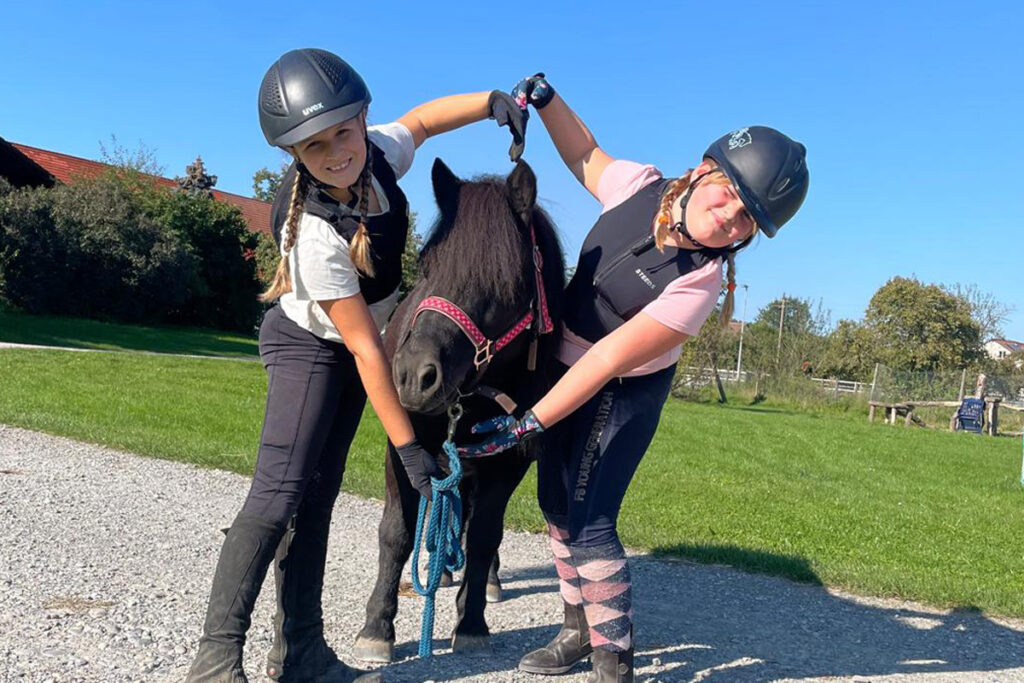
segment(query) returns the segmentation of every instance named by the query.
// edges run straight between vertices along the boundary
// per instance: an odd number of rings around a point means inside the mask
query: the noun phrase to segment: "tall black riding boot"
[[[195,659],[186,679],[186,683],[248,683],[242,665],[243,648],[253,608],[275,550],[284,531],[282,526],[257,517],[239,513],[227,533],[215,573],[203,633]]]
[[[634,672],[633,659],[634,651],[632,645],[627,651],[617,652],[601,649],[595,649],[591,657],[592,665],[592,671],[588,679],[588,683],[634,683]]]
[[[519,662],[519,669],[531,673],[553,675],[566,673],[574,666],[588,657],[592,651],[588,626],[582,605],[573,606],[563,601],[564,609],[564,619],[562,628],[552,641],[542,648],[526,654]]]
[[[379,674],[353,669],[342,663],[325,641],[323,629],[322,595],[331,513],[331,506],[303,505],[293,519],[279,545],[274,561],[277,599],[277,611],[274,618],[274,642],[267,659],[267,676],[281,683],[348,683],[355,680],[371,682],[382,680]]]

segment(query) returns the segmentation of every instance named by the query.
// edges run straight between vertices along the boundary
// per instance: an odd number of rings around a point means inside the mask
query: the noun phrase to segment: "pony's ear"
[[[444,213],[454,209],[457,204],[458,191],[462,181],[458,178],[440,158],[435,158],[431,173],[434,193],[439,209]]]
[[[506,183],[512,208],[525,224],[529,224],[536,201],[537,195],[535,175],[531,168],[525,161],[518,160],[515,168],[507,178]]]

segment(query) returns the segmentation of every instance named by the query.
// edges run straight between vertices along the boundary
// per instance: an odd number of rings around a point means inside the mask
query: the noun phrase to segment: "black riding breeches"
[[[295,513],[307,490],[318,496],[317,505],[332,506],[339,492],[348,452],[364,408],[366,395],[352,355],[342,343],[322,339],[303,329],[285,316],[280,306],[274,306],[266,315],[260,329],[259,342],[260,356],[268,374],[266,410],[252,485],[242,511],[274,522],[286,523]],[[307,488],[315,477],[316,487]]]
[[[616,522],[628,486],[654,435],[671,386],[674,368],[670,367],[647,375],[611,380],[580,408],[550,429],[538,460],[538,497],[541,508],[548,520],[568,532],[567,544],[576,547],[594,547],[617,541]]]

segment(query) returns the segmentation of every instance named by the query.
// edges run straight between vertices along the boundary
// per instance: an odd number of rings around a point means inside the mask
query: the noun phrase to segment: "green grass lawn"
[[[1024,593],[1020,589],[1024,547],[1017,533],[1024,528],[1024,493],[1019,484],[1021,441],[866,423],[866,416],[816,414],[769,406],[697,404],[669,401],[658,434],[631,487],[620,522],[623,539],[629,545],[662,553],[847,588],[862,593],[906,597],[940,605],[973,606],[994,614],[1024,616]],[[0,422],[109,445],[137,453],[249,473],[253,464],[263,407],[265,376],[259,363],[226,363],[214,360],[123,354],[84,354],[56,351],[0,350]],[[376,419],[364,419],[351,454],[344,488],[361,495],[381,497],[383,434]],[[533,499],[535,486],[531,475],[513,498],[507,520],[512,527],[540,530],[540,519]]]
[[[0,308],[0,342],[107,350],[136,351],[217,356],[250,357],[258,355],[258,344],[255,338],[227,332],[203,329],[144,327],[102,322],[95,320],[26,314]]]

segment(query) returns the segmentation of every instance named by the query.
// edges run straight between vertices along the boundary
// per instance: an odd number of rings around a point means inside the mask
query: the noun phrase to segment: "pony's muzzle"
[[[399,351],[394,361],[394,378],[400,401],[407,410],[420,413],[432,413],[442,410],[447,403],[444,393],[443,371],[439,360],[426,353],[408,352],[404,349]]]

